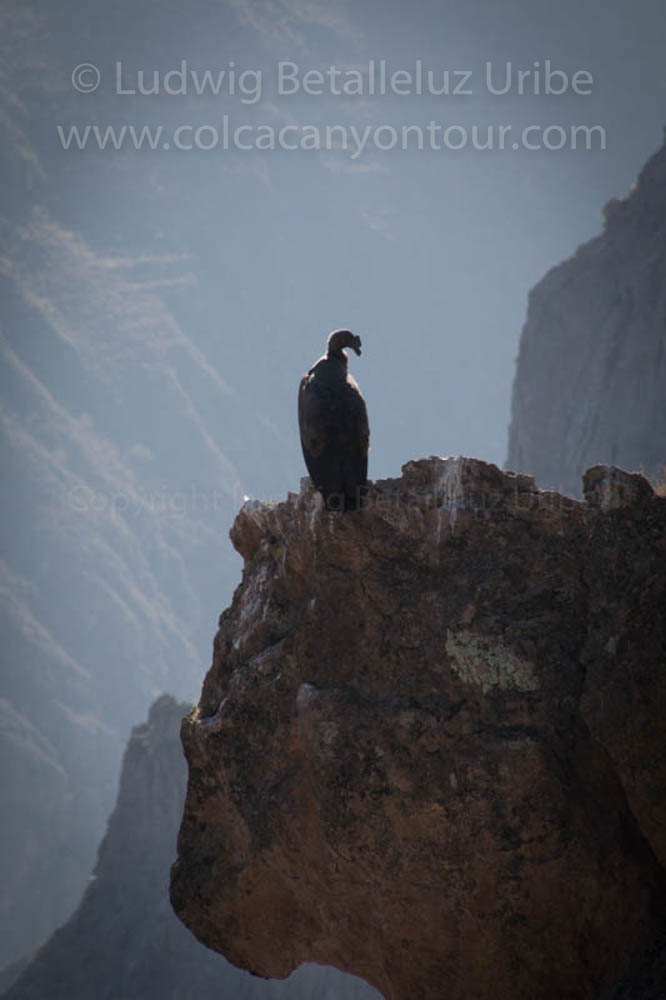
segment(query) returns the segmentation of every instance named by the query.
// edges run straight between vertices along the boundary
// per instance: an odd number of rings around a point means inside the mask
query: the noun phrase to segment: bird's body
[[[298,405],[299,428],[304,459],[314,485],[322,494],[329,510],[354,510],[361,506],[367,480],[367,460],[369,445],[369,427],[365,403],[356,382],[347,370],[347,357],[342,349],[349,346],[360,356],[361,339],[345,329],[330,334],[327,351],[303,377],[299,386]]]

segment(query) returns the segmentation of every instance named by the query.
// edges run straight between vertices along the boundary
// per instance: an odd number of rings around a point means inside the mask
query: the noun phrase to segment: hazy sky
[[[284,440],[284,476],[241,468],[248,492],[278,495],[302,473],[292,399],[299,374],[318,356],[328,330],[348,324],[364,338],[364,356],[353,367],[367,398],[372,428],[371,476],[397,474],[402,461],[424,453],[464,453],[502,463],[505,453],[513,365],[529,287],[600,228],[603,202],[627,191],[643,161],[659,145],[666,116],[666,78],[663,59],[666,9],[659,1],[531,0],[399,3],[325,4],[312,0],[232,0],[228,2],[105,4],[35,3],[24,50],[13,51],[19,95],[33,115],[16,115],[36,168],[20,201],[39,203],[60,225],[77,232],[96,253],[139,259],[149,254],[184,259],[163,281],[162,296],[182,327],[224,378],[273,424]],[[248,125],[240,141],[254,143],[259,131],[292,125],[288,141],[297,143],[304,127],[334,125],[371,131],[363,153],[340,150],[221,149],[224,115],[231,131]],[[163,126],[158,150],[110,149],[63,150],[55,126]],[[363,76],[364,94],[303,93],[306,70]],[[384,149],[405,125],[426,129],[431,121],[462,149],[417,149],[414,128],[409,149]],[[392,94],[367,93],[370,59],[401,75]],[[192,70],[202,79],[206,70],[236,74],[235,96],[224,78],[218,95],[197,95]],[[95,64],[102,78],[94,93],[76,93],[70,75],[81,62]],[[598,129],[591,150],[569,148],[570,125],[601,126],[607,149],[601,150]],[[415,94],[417,61],[440,88],[448,68],[451,94]],[[508,148],[479,151],[472,146],[472,126],[483,137],[509,126]],[[543,70],[547,60],[570,80],[566,94],[546,96]],[[525,126],[534,126],[527,140],[538,144],[545,127],[552,146],[566,138],[564,149],[513,149]],[[538,97],[528,76],[523,96],[516,93],[516,73],[538,62],[541,73]],[[299,94],[278,93],[279,63],[297,63],[285,90],[300,82]],[[490,62],[494,89],[502,88],[510,61],[513,85],[507,95],[489,93],[485,66]],[[173,130],[181,124],[181,144],[193,144],[196,128],[205,149],[174,150]],[[147,90],[157,72],[159,95],[126,94],[139,88],[139,70]],[[574,94],[570,79],[577,70],[593,81]],[[25,51],[37,68],[20,72]],[[184,62],[186,95],[176,91]]]

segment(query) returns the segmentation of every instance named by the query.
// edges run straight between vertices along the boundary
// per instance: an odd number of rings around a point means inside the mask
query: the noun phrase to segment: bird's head
[[[327,347],[327,353],[329,357],[334,356],[345,358],[345,356],[342,352],[345,347],[351,348],[359,357],[361,354],[361,338],[357,335],[353,334],[350,330],[342,329],[334,331],[329,335]]]

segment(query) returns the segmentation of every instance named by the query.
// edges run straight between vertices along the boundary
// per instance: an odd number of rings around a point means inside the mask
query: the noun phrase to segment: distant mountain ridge
[[[578,496],[583,469],[597,463],[610,463],[645,473],[653,479],[663,479],[666,467],[666,162],[666,144],[648,160],[631,192],[623,199],[614,198],[604,207],[605,229],[601,234],[580,247],[572,257],[552,269],[531,291],[522,335],[514,384],[507,467],[534,475],[541,484]]]

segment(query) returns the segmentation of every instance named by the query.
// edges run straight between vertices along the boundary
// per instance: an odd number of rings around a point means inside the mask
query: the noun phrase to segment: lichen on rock
[[[534,665],[528,660],[517,655],[499,640],[494,640],[462,630],[457,632],[449,631],[445,647],[453,669],[464,682],[480,686],[484,694],[496,689],[530,691],[538,689],[539,684]]]
[[[189,786],[170,891],[176,913],[205,944],[261,976],[284,977],[305,960],[335,966],[363,977],[391,1000],[593,998],[628,969],[663,927],[666,809],[665,705],[666,505],[645,482],[613,470],[593,470],[588,502],[537,489],[534,481],[469,458],[408,461],[400,478],[373,483],[362,512],[327,514],[308,482],[283,503],[242,507],[230,534],[245,563],[242,581],[223,616],[199,704],[183,723],[182,738],[189,766]]]

